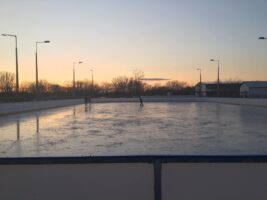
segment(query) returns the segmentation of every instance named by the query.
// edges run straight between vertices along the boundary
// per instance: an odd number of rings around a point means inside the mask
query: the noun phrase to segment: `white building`
[[[243,83],[240,88],[240,96],[243,97],[267,97],[267,81],[251,81],[247,82],[243,82]]]
[[[219,96],[222,97],[239,97],[240,95],[240,89],[241,83],[227,83],[221,82],[219,85]],[[200,88],[200,83],[198,83],[195,87],[195,94],[196,96],[200,96],[200,90],[201,92],[201,96],[204,97],[214,97],[218,95],[217,90],[218,90],[218,86],[217,83],[210,83],[202,82],[201,85],[201,91]]]

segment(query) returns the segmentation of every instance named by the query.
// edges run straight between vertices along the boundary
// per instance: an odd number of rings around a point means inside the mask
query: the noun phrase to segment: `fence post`
[[[161,200],[161,161],[162,160],[158,159],[154,161],[154,199],[157,200]]]

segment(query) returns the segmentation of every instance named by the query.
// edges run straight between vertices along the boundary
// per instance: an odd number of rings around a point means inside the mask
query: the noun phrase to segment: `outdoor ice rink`
[[[267,107],[244,106],[202,102],[194,103],[187,102],[183,103],[145,103],[144,107],[140,107],[138,103],[131,103],[99,103],[86,106],[84,105],[73,106],[15,115],[4,116],[0,117],[0,157],[63,156],[83,156],[106,155],[255,155],[267,154]]]

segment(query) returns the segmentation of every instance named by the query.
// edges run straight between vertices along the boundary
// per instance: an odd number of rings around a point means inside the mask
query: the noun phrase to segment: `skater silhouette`
[[[141,96],[139,97],[140,105],[142,108],[144,106],[142,97]]]

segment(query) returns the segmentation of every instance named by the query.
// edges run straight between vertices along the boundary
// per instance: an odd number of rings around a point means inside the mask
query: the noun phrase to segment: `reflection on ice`
[[[21,140],[20,139],[20,121],[21,120],[17,119],[17,141]]]
[[[101,155],[168,154],[267,154],[267,125],[265,122],[267,115],[267,108],[250,107],[227,105],[208,103],[147,103],[143,108],[134,103],[112,103],[108,104],[91,104],[24,114],[9,116],[0,118],[0,157],[13,156],[46,156]]]
[[[39,114],[36,114],[36,132],[38,136],[39,134]]]

